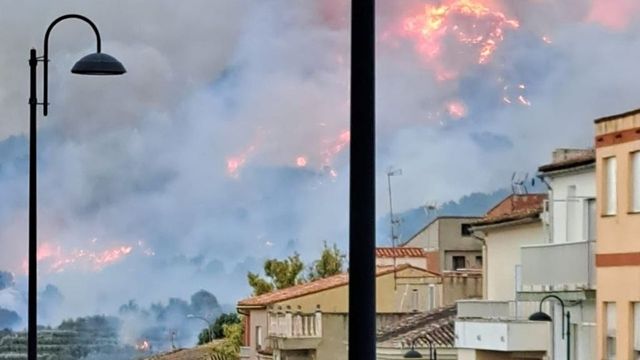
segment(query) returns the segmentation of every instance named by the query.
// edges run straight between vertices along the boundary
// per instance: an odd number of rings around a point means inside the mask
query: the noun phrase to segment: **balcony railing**
[[[525,246],[521,247],[522,271],[522,292],[530,292],[594,290],[596,285],[595,268],[595,241],[590,241],[579,242],[548,244]]]
[[[290,338],[317,338],[322,337],[322,313],[318,311],[317,312],[309,314],[286,312],[272,312],[268,314],[269,334],[270,337]]]

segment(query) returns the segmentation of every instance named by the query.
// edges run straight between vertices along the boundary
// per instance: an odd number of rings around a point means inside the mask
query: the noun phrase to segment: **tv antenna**
[[[527,183],[529,177],[529,173],[523,173],[513,172],[511,179],[511,184],[512,194],[517,195],[524,195],[528,194]]]
[[[397,287],[396,276],[396,269],[397,265],[396,256],[395,250],[397,246],[397,242],[399,237],[396,231],[401,221],[393,215],[393,209],[392,193],[391,180],[391,176],[398,176],[402,175],[402,169],[394,169],[390,166],[387,171],[388,188],[389,200],[390,222],[390,233],[393,251],[394,280],[394,289],[398,288]]]

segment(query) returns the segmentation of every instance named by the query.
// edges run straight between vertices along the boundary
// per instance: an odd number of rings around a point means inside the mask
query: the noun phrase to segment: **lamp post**
[[[376,318],[375,247],[375,88],[375,0],[352,1],[351,47],[350,117],[351,125],[349,211],[349,249],[350,254],[349,273],[349,323],[358,325],[348,327],[348,359],[353,360],[374,360],[376,356]]]
[[[186,318],[187,317],[189,319],[198,319],[202,320],[207,323],[208,327],[207,328],[207,332],[209,336],[209,341],[213,340],[212,339],[211,332],[212,328],[212,324],[211,321],[210,321],[204,317],[199,316],[192,314],[187,314]]]
[[[415,349],[415,343],[417,339],[414,339],[412,342],[411,349],[407,352],[404,354],[403,358],[415,358],[422,359],[423,357],[421,353],[416,350]],[[426,338],[424,339],[428,342],[429,350],[429,360],[437,360],[437,353],[435,345],[430,339]]]
[[[571,360],[570,352],[571,344],[570,321],[570,312],[567,310],[565,315],[565,311],[565,305],[562,299],[555,295],[548,295],[543,297],[539,305],[539,311],[529,316],[529,320],[536,321],[543,321],[552,322],[553,320],[549,315],[542,311],[542,306],[544,301],[551,298],[555,299],[561,304],[562,320],[562,330],[561,338],[564,339],[565,337],[565,330],[566,334],[567,349],[566,347],[567,360]],[[565,321],[565,317],[566,315],[566,323]],[[565,328],[565,323],[566,325],[566,331]]]
[[[48,80],[49,40],[50,34],[55,25],[64,20],[73,18],[81,20],[90,25],[96,35],[97,51],[82,58],[71,69],[71,73],[83,75],[121,75],[127,71],[122,64],[112,56],[101,52],[101,39],[97,28],[93,22],[84,16],[75,14],[68,14],[55,19],[47,28],[44,39],[44,56],[37,56],[35,47],[30,50],[29,64],[30,70],[30,95],[29,99],[30,115],[29,186],[29,216],[28,293],[28,341],[27,354],[29,360],[37,360],[37,114],[37,106],[42,104],[44,117],[48,115]],[[37,102],[37,66],[39,62],[43,62],[43,102]]]

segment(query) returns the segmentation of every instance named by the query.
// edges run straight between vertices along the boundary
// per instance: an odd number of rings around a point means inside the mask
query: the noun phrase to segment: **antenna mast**
[[[398,236],[396,232],[396,229],[400,222],[400,220],[394,217],[393,210],[392,201],[392,197],[391,176],[397,176],[402,175],[402,169],[397,169],[393,170],[391,166],[387,172],[388,188],[389,200],[390,222],[390,233],[392,245],[393,253],[394,279],[394,291],[397,287],[396,276],[397,263],[396,258],[396,251]]]

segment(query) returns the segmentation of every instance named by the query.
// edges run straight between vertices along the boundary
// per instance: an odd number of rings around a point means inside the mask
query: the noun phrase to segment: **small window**
[[[637,359],[640,359],[640,302],[635,302],[633,311],[634,313],[634,320],[633,324],[634,334],[634,342],[633,342],[635,354]]]
[[[617,159],[614,157],[604,158],[604,191],[605,195],[604,210],[603,215],[615,215],[617,211]]]
[[[257,350],[261,350],[263,345],[262,328],[261,326],[256,326],[256,333],[255,331],[256,337],[256,348]]]
[[[462,269],[466,267],[465,256],[453,256],[453,270],[457,270]]]
[[[596,199],[586,199],[586,222],[587,240],[592,241],[596,240]]]
[[[478,268],[482,268],[483,264],[483,260],[482,256],[477,256],[475,257],[476,267]]]
[[[436,305],[435,286],[436,285],[430,284],[428,290],[428,310],[431,310],[437,307]]]
[[[416,312],[419,311],[419,296],[418,289],[413,289],[412,292],[412,311]]]
[[[640,212],[640,150],[635,152],[631,153],[631,162],[630,166],[631,168],[630,175],[631,177],[630,181],[631,187],[630,191],[632,195],[631,196],[631,212]]]
[[[616,329],[617,325],[616,308],[616,304],[612,302],[604,302],[606,313],[606,318],[605,325],[606,323],[605,342],[605,352],[607,359],[612,360],[616,359],[616,353],[617,333]]]
[[[466,237],[471,236],[472,231],[471,230],[471,224],[461,224],[461,236],[462,236]]]

